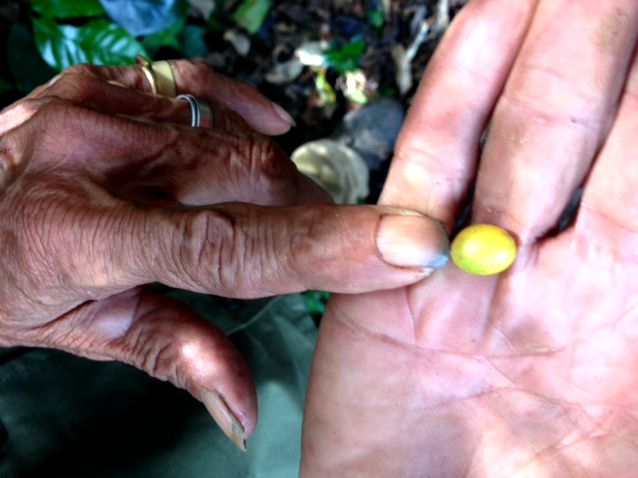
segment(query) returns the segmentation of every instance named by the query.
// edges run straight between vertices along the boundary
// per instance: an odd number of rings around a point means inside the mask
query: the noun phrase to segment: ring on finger
[[[183,100],[189,103],[191,111],[191,127],[210,127],[212,123],[212,111],[210,107],[206,102],[199,100],[194,96],[189,94],[182,94],[175,97],[179,100]]]
[[[137,61],[141,68],[151,87],[151,90],[154,95],[157,95],[157,81],[155,75],[153,71],[150,67],[149,62],[142,58],[143,57],[138,57]]]
[[[139,55],[136,59],[146,77],[150,84],[152,93],[171,97],[176,97],[176,85],[175,78],[172,66],[169,61],[162,61],[151,63]]]
[[[160,61],[151,64],[150,67],[154,72],[157,83],[157,90],[159,94],[171,97],[176,97],[176,84],[173,69],[169,61]]]

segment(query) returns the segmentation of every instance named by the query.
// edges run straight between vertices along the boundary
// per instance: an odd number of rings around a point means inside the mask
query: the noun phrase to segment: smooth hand
[[[188,92],[210,103],[214,112],[212,128],[190,128],[190,106],[184,101],[149,94],[150,85],[140,67],[104,68],[83,65],[72,68],[0,114],[0,346],[30,345],[57,348],[95,359],[124,361],[185,389],[203,402],[222,428],[241,447],[257,421],[256,396],[246,363],[224,335],[186,306],[137,286],[157,281],[173,287],[231,297],[247,298],[311,289],[352,292],[399,286],[417,281],[432,271],[428,264],[444,253],[445,237],[439,224],[417,213],[394,208],[333,206],[325,192],[301,174],[272,140],[262,134],[280,134],[291,128],[285,114],[253,89],[217,75],[202,64],[176,60],[173,64],[179,94]]]
[[[450,264],[418,284],[392,291],[335,297],[323,319],[305,411],[302,475],[306,477],[635,477],[638,469],[638,156],[635,145],[638,128],[638,61],[634,54],[638,33],[638,4],[633,0],[538,0],[474,0],[459,14],[435,55],[423,79],[398,144],[381,203],[417,209],[452,226],[471,184],[475,182],[472,221],[500,225],[517,236],[519,256],[511,270],[494,277],[469,276]],[[556,225],[573,192],[584,183],[582,202],[574,222],[557,235]],[[479,145],[487,127],[487,139],[481,151]]]

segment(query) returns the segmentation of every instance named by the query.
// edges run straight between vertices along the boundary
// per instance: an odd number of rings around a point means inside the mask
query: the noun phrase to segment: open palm
[[[305,417],[302,472],[304,476],[376,477],[549,476],[635,476],[638,472],[638,282],[638,159],[634,145],[638,123],[638,62],[631,56],[636,44],[638,5],[631,1],[598,2],[475,0],[459,15],[429,66],[402,134],[382,202],[423,211],[451,226],[470,184],[476,181],[472,221],[499,224],[517,235],[520,254],[513,268],[498,277],[472,277],[449,265],[417,285],[392,291],[334,297],[323,320],[312,372]],[[556,235],[553,229],[574,190],[584,182],[583,198],[575,222]],[[477,169],[478,143],[489,117],[489,134]]]

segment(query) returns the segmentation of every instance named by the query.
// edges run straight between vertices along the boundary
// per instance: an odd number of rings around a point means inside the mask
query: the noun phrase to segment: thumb
[[[136,288],[99,301],[88,303],[41,328],[27,333],[27,342],[30,333],[33,341],[24,345],[52,347],[97,360],[116,360],[130,364],[163,381],[168,381],[185,390],[203,403],[222,430],[240,449],[245,450],[245,439],[253,432],[257,419],[257,397],[247,363],[230,341],[222,332],[183,304],[167,297]]]

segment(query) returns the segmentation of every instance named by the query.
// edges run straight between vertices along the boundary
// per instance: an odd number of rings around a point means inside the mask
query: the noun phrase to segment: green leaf
[[[325,54],[326,59],[329,65],[336,69],[338,73],[342,74],[349,71],[353,71],[358,68],[360,58],[366,48],[365,42],[361,37],[356,37],[341,46],[334,46],[327,50]]]
[[[310,290],[302,293],[303,298],[309,313],[313,315],[322,315],[325,311],[325,307],[327,302],[330,297],[330,293],[323,291]]]
[[[374,9],[368,11],[367,16],[370,23],[374,28],[378,29],[382,28],[385,22],[385,16],[384,12],[382,8]]]
[[[152,50],[164,47],[169,47],[181,51],[182,47],[182,43],[180,39],[180,34],[184,28],[185,18],[181,18],[171,26],[163,30],[145,37],[142,41],[144,47]]]
[[[33,22],[36,44],[43,59],[54,68],[61,70],[77,63],[87,63],[113,65],[129,64],[134,63],[136,55],[148,56],[143,46],[122,28],[106,20],[94,20],[80,27],[69,25],[61,25],[48,18],[33,18]]]
[[[33,10],[47,17],[64,18],[87,17],[103,15],[105,11],[99,0],[32,0],[31,5]]]
[[[256,33],[261,27],[271,7],[271,3],[270,0],[244,0],[235,12],[233,16],[236,22],[244,28],[248,32],[252,34]]]
[[[11,29],[7,44],[7,58],[10,70],[15,82],[22,93],[26,94],[30,92],[37,86],[44,83],[54,76],[56,72],[47,65],[42,59],[34,43],[31,32],[24,24],[16,23]]]
[[[334,104],[336,103],[336,94],[333,88],[327,79],[325,75],[325,71],[322,69],[316,69],[315,84],[316,89],[319,95],[319,99],[318,103],[320,106]]]

